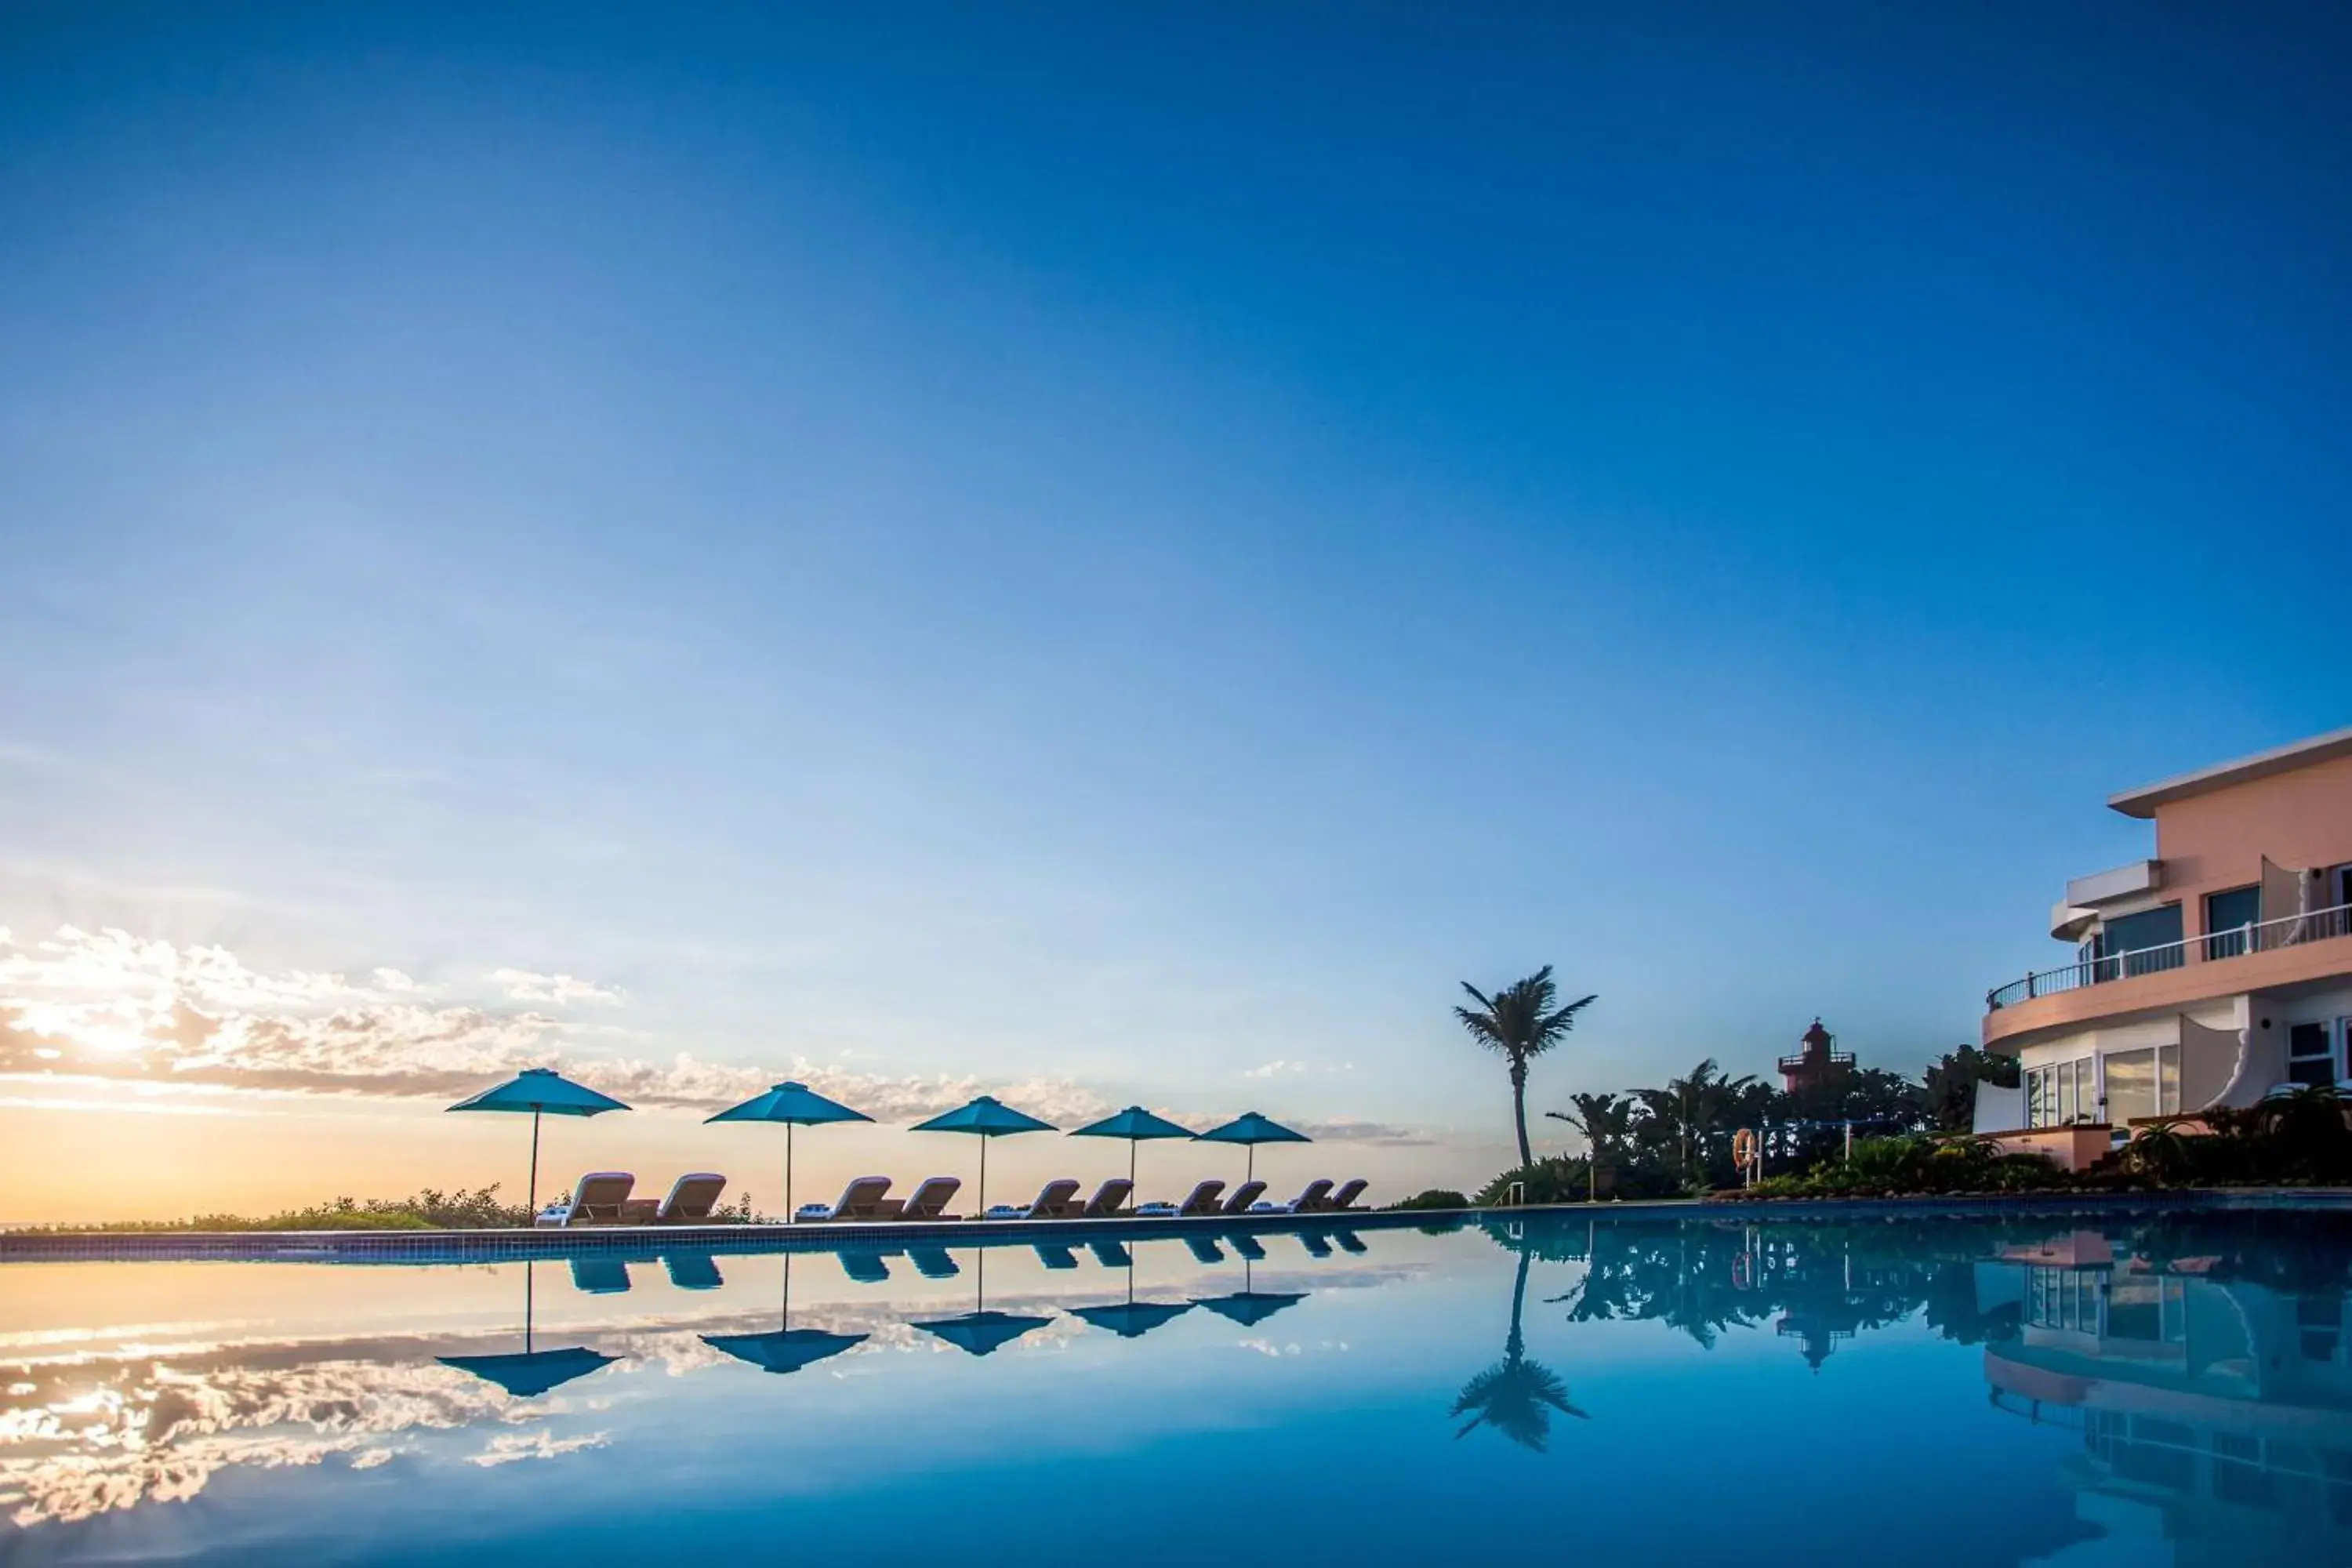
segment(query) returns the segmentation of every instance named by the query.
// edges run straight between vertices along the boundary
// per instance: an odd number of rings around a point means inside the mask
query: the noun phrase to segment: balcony
[[[1803,1052],[1780,1057],[1778,1061],[1778,1070],[1783,1074],[1803,1071],[1816,1067],[1852,1067],[1855,1060],[1853,1053],[1832,1048],[1823,1053]]]
[[[2111,982],[2181,968],[2189,964],[2226,961],[2253,953],[2279,951],[2352,934],[2352,904],[2340,906],[2196,936],[2175,942],[2087,960],[2028,975],[1986,994],[1989,1013],[2031,1000]]]

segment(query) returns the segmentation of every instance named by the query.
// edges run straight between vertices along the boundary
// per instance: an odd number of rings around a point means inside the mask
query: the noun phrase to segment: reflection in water
[[[794,1330],[790,1327],[792,1254],[786,1251],[782,1258],[782,1293],[778,1329],[772,1332],[701,1335],[704,1343],[771,1373],[790,1373],[835,1355],[866,1341],[866,1333],[846,1334],[809,1328]]]
[[[1042,1470],[1113,1450],[1172,1467],[1171,1489],[1221,1483],[1237,1527],[1264,1528],[1275,1506],[1247,1478],[1298,1488],[1297,1454],[1325,1454],[1339,1476],[1408,1473],[1442,1487],[1519,1464],[1590,1485],[1584,1526],[1616,1530],[1609,1555],[1659,1553],[1643,1511],[1685,1486],[1689,1432],[1727,1408],[1791,1443],[1849,1440],[1845,1466],[1811,1476],[1774,1530],[1747,1522],[1741,1541],[1791,1541],[1910,1493],[1967,1495],[1984,1537],[1922,1546],[1920,1563],[2352,1563],[2352,1222],[2315,1215],[1841,1223],[1528,1219],[1454,1236],[1402,1231],[1110,1236],[971,1248],[875,1246],[822,1259],[680,1253],[536,1267],[352,1268],[331,1265],[76,1265],[95,1300],[143,1280],[119,1309],[38,1308],[42,1273],[1,1275],[0,1434],[0,1562],[170,1557],[197,1539],[244,1561],[224,1520],[274,1521],[286,1562],[394,1555],[351,1510],[427,1494],[452,1518],[483,1520],[542,1491],[600,1530],[642,1520],[759,1518],[819,1530],[833,1499],[870,1494],[895,1521],[932,1508],[984,1529]],[[1308,1510],[1315,1531],[1362,1527],[1353,1557],[1428,1560],[1454,1544],[1397,1536],[1415,1515],[1355,1485]],[[1492,1352],[1491,1322],[1508,1304],[1502,1354],[1452,1395],[1444,1429],[1429,1419],[1454,1377]],[[1024,1539],[1022,1562],[1085,1561],[1072,1542]],[[1850,1560],[1816,1542],[1758,1563]],[[1602,1442],[1549,1443],[1591,1409]],[[173,1319],[158,1300],[209,1290]],[[110,1520],[163,1533],[89,1535]],[[857,1555],[838,1539],[812,1560]],[[1483,1427],[1505,1444],[1457,1442]]]
[[[1254,1326],[1306,1299],[1306,1292],[1260,1292],[1254,1288],[1254,1264],[1265,1256],[1263,1248],[1253,1237],[1243,1235],[1233,1238],[1244,1259],[1244,1289],[1239,1292],[1198,1299],[1193,1303],[1242,1326]]]
[[[1525,1447],[1542,1452],[1547,1447],[1553,1411],[1586,1419],[1587,1414],[1570,1403],[1566,1383],[1549,1368],[1526,1358],[1522,1321],[1530,1253],[1521,1248],[1514,1279],[1509,1325],[1504,1357],[1472,1378],[1457,1396],[1451,1413],[1455,1418],[1470,1414],[1473,1418],[1455,1434],[1458,1439],[1483,1424]]]
[[[950,1319],[916,1321],[915,1326],[977,1357],[985,1357],[1034,1331],[1048,1326],[1052,1320],[1045,1316],[1030,1316],[988,1310],[985,1306],[985,1270],[987,1247],[977,1247],[976,1252],[975,1310]],[[954,1272],[951,1260],[948,1271]]]
[[[1126,1275],[1126,1299],[1121,1302],[1074,1308],[1071,1314],[1096,1327],[1105,1329],[1125,1339],[1138,1338],[1181,1317],[1196,1304],[1189,1301],[1171,1303],[1136,1300],[1134,1278],[1135,1261],[1132,1250],[1116,1240],[1101,1240],[1091,1244],[1096,1258],[1108,1268],[1123,1268]]]
[[[2095,1230],[2020,1220],[1924,1226],[1672,1224],[1490,1225],[1488,1234],[1519,1257],[1507,1357],[1467,1385],[1454,1405],[1530,1447],[1542,1448],[1550,1408],[1565,1408],[1565,1391],[1549,1371],[1509,1387],[1521,1364],[1517,1302],[1531,1258],[1584,1264],[1583,1277],[1562,1297],[1570,1321],[1657,1321],[1710,1349],[1725,1329],[1770,1321],[1817,1373],[1839,1344],[1916,1316],[1947,1341],[1981,1346],[1992,1405],[2032,1423],[2081,1432],[2082,1454],[2062,1475],[2093,1535],[2040,1563],[2110,1563],[2109,1549],[2149,1548],[2147,1558],[2182,1568],[2258,1560],[2352,1563],[2352,1240],[2342,1215],[2272,1213],[2158,1216]]]
[[[531,1397],[596,1371],[616,1360],[580,1345],[540,1351],[535,1344],[535,1261],[524,1262],[524,1350],[520,1353],[440,1357],[441,1364],[455,1367],[497,1384],[517,1397]]]

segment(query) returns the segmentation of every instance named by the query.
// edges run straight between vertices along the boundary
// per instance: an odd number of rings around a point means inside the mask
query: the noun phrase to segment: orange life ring
[[[1755,1131],[1744,1128],[1736,1131],[1732,1144],[1732,1153],[1736,1166],[1745,1167],[1758,1163],[1760,1152],[1760,1142]]]

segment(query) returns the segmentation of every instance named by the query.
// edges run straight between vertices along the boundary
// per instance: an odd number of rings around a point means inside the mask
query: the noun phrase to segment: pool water
[[[580,1563],[666,1561],[996,1564],[1502,1562],[1987,1564],[2352,1563],[2352,1228],[2334,1213],[2254,1212],[2162,1217],[1741,1222],[1569,1218],[1185,1238],[1145,1228],[1115,1240],[832,1252],[599,1256],[490,1265],[77,1262],[0,1264],[0,1563]]]

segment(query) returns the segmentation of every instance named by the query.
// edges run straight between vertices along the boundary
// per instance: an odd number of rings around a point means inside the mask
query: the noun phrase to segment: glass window
[[[2075,1068],[2074,1062],[2061,1063],[2057,1068],[2058,1088],[2057,1121],[2062,1124],[2074,1122],[2077,1115],[2077,1091]]]
[[[2176,1115],[2181,1113],[2179,1091],[2179,1069],[2180,1049],[2179,1046],[2165,1046],[2158,1049],[2159,1115]]]
[[[2206,900],[2205,931],[2207,935],[2204,956],[2210,959],[2235,956],[2247,951],[2248,941],[2244,928],[2260,922],[2260,889],[2256,885],[2209,895]]]
[[[2105,1058],[2106,1121],[2121,1127],[2135,1120],[2158,1115],[2155,1052],[2151,1049],[2107,1053]]]
[[[2106,1337],[2161,1342],[2165,1336],[2164,1280],[2155,1276],[2116,1279],[2108,1296]]]
[[[2038,1128],[2048,1124],[2045,1115],[2044,1095],[2048,1071],[2044,1068],[2027,1070],[2024,1076],[2026,1098],[2027,1121],[2029,1128]]]
[[[2116,961],[2108,967],[2105,978],[2138,974],[2179,966],[2181,962],[2182,919],[2180,906],[2177,903],[2107,921],[2100,936],[2102,956]]]
[[[2329,1028],[2325,1023],[2303,1023],[2289,1027],[2289,1080],[2299,1085],[2334,1084],[2338,1076]]]

